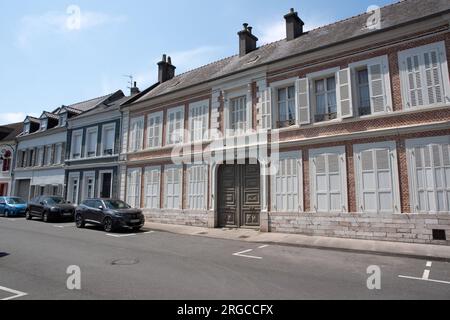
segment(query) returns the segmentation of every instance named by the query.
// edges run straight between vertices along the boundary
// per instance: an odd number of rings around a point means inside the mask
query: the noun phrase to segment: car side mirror
[[[40,202],[40,205],[45,205],[44,202]]]
[[[105,208],[103,206],[99,206],[98,208],[99,210],[103,210]]]

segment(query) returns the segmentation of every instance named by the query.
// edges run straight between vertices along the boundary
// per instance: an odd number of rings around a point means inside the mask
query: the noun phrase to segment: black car
[[[82,228],[88,223],[102,226],[106,232],[112,232],[115,230],[122,228],[132,229],[133,231],[137,231],[141,229],[145,222],[145,218],[141,210],[130,208],[132,207],[120,200],[108,199],[90,199],[85,201],[76,209],[75,218],[76,225],[78,228]]]
[[[65,201],[65,199],[61,197],[55,196],[40,196],[33,199],[28,203],[26,211],[26,219],[30,220],[34,217],[40,218],[45,222],[49,222],[56,219],[63,220],[69,220],[73,221],[75,212],[75,206]]]

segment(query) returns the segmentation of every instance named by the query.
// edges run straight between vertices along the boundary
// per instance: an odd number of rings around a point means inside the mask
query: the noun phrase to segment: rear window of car
[[[23,200],[19,198],[6,198],[6,202],[9,204],[24,204],[27,203]]]
[[[64,199],[59,197],[49,197],[44,199],[47,203],[48,204],[62,204],[66,203]]]

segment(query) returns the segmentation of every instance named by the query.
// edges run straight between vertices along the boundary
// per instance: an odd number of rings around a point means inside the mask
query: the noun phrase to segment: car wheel
[[[32,216],[29,210],[27,210],[25,214],[26,220],[32,220]]]
[[[106,217],[103,224],[104,230],[106,232],[112,232],[113,230],[113,222],[111,218],[110,217]]]
[[[49,221],[49,216],[47,212],[44,212],[43,217],[43,222],[48,223]]]
[[[81,214],[77,214],[75,218],[76,227],[79,228],[84,228],[85,226],[85,222]]]

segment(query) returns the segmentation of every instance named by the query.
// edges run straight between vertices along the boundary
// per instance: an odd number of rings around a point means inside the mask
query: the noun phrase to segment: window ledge
[[[86,161],[90,161],[102,159],[107,159],[117,157],[120,155],[118,154],[114,154],[116,155],[99,156],[93,157],[85,157],[77,159],[68,159],[64,161],[66,162],[73,162]]]

